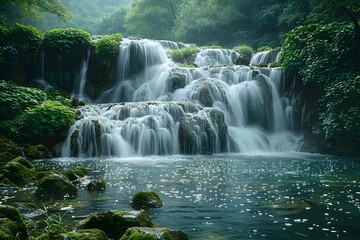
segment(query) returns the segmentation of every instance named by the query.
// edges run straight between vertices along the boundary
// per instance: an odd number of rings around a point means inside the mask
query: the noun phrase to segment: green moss
[[[38,197],[46,198],[53,197],[58,198],[62,198],[66,195],[69,195],[69,197],[74,197],[77,193],[77,187],[70,182],[66,177],[60,174],[52,173],[48,175],[46,175],[39,181],[37,190],[35,191],[35,195]]]
[[[16,143],[9,139],[3,136],[0,136],[0,167],[1,167],[11,160],[18,156],[22,155],[21,149],[18,147]]]
[[[156,240],[159,239],[150,234],[147,234],[135,229],[129,228],[125,233],[120,239],[121,240]]]
[[[239,45],[232,48],[236,51],[239,52],[239,53],[241,57],[241,64],[246,65],[248,65],[250,62],[252,56],[255,52],[253,48],[247,45]]]
[[[80,228],[85,229],[89,229],[96,228],[104,231],[109,238],[118,239],[125,233],[128,228],[137,226],[142,227],[153,227],[155,226],[150,217],[145,211],[110,211],[106,212],[101,212],[92,214],[85,220],[83,224]]]
[[[106,186],[106,184],[104,180],[100,180],[98,181],[96,180],[92,180],[87,186],[87,190],[90,191],[104,191]]]
[[[0,174],[2,175],[2,179],[8,178],[11,182],[18,186],[23,186],[31,180],[35,180],[36,173],[34,169],[30,169],[18,162],[10,162],[3,166],[0,170]]]
[[[17,157],[12,160],[11,161],[11,162],[15,162],[19,163],[25,167],[29,169],[35,169],[35,166],[23,157],[19,156]]]
[[[176,231],[170,229],[164,228],[154,228],[138,227],[134,227],[127,230],[120,240],[151,240],[155,239],[168,240],[186,240],[189,238],[188,237],[184,232],[176,230]]]
[[[85,176],[91,172],[91,170],[87,168],[79,166],[76,166],[71,169],[63,173],[70,181],[74,181],[80,178]]]
[[[132,197],[130,201],[130,205],[135,209],[158,208],[160,207],[164,204],[163,203],[160,197],[156,192],[149,190],[146,191],[138,192]]]
[[[16,234],[20,234],[20,240],[24,240],[27,238],[27,234],[25,222],[24,222],[22,217],[19,212],[16,208],[10,206],[0,205],[0,227],[3,232],[2,232],[4,237],[11,236],[12,236],[11,240],[15,238]]]
[[[186,63],[186,58],[187,58],[197,53],[198,51],[198,49],[197,48],[187,47],[186,48],[176,49],[170,51],[170,54],[173,61],[179,63]]]

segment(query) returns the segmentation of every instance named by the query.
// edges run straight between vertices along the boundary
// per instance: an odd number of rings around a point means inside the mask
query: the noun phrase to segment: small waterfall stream
[[[298,139],[291,131],[293,127],[289,100],[281,96],[284,89],[284,72],[279,68],[267,68],[233,65],[234,60],[240,55],[232,50],[220,49],[201,50],[196,57],[196,64],[200,67],[185,68],[176,66],[168,56],[166,50],[184,47],[173,42],[162,41],[125,39],[120,43],[119,50],[116,84],[105,92],[97,99],[97,103],[78,108],[82,116],[71,128],[63,148],[62,156],[92,157],[97,156],[114,156],[123,157],[130,156],[188,154],[208,154],[224,152],[279,151],[290,151]],[[79,93],[84,93],[80,86]]]
[[[71,95],[72,98],[77,98],[82,101],[85,102],[90,102],[90,100],[86,94],[85,91],[85,87],[86,85],[88,68],[90,56],[90,48],[87,52],[86,57],[83,61],[81,65],[80,70],[75,82],[72,94]]]

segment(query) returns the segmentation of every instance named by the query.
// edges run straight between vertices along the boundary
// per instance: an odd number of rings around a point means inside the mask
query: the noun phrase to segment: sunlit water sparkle
[[[91,159],[62,159],[44,160],[36,162],[37,167],[66,170],[77,164],[95,169],[83,182],[79,187],[79,195],[74,199],[67,200],[64,210],[74,209],[68,214],[72,216],[83,216],[95,211],[130,209],[128,202],[131,196],[139,191],[151,189],[159,193],[165,204],[162,208],[147,210],[158,226],[184,230],[193,239],[315,239],[357,239],[360,226],[360,159],[353,159],[330,156],[296,153],[262,154],[255,153],[244,155],[183,156],[127,158]],[[34,196],[27,192],[35,190],[30,188],[14,195],[1,193],[2,202],[33,201]],[[84,185],[91,179],[105,179],[107,183],[105,193],[88,193]]]

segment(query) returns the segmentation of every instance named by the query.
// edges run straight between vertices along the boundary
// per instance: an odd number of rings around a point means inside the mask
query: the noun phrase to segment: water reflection
[[[61,208],[71,210],[72,216],[82,216],[94,211],[105,211],[111,209],[129,209],[128,200],[137,191],[152,189],[159,193],[165,204],[162,208],[149,211],[157,225],[182,230],[188,233],[191,239],[305,239],[356,239],[360,225],[360,159],[348,159],[330,156],[291,153],[271,156],[247,155],[238,155],[151,157],[146,158],[74,160],[62,159],[40,161],[36,164],[40,167],[65,170],[75,165],[82,165],[95,169],[79,186],[80,191],[77,198],[66,203]],[[88,193],[84,185],[91,179],[105,179],[107,184],[105,193]],[[2,196],[2,202],[19,201],[21,194],[12,196]]]

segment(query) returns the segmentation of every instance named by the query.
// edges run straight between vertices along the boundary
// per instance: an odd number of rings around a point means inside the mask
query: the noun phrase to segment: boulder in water
[[[30,180],[34,180],[36,175],[36,173],[32,164],[25,159],[21,157],[18,157],[8,163],[0,169],[0,180],[6,179],[6,178],[11,182],[18,186],[23,186]]]
[[[77,193],[77,187],[68,180],[64,175],[50,172],[50,173],[46,175],[39,181],[37,190],[35,191],[35,195],[39,197],[49,198],[48,197],[62,198],[67,195],[71,197],[75,196]]]
[[[72,240],[108,240],[108,238],[104,232],[98,229],[83,229],[85,230],[81,230],[74,232],[64,232],[60,230],[51,232],[46,234],[44,234],[37,238],[35,239],[42,240],[65,240],[63,239]]]
[[[70,181],[75,181],[85,176],[91,172],[91,170],[87,168],[79,166],[76,166],[71,169],[63,173]]]
[[[165,228],[154,228],[136,227],[132,227],[134,228],[129,228],[125,233],[120,239],[121,240],[131,240],[135,239],[140,240],[164,240],[162,239],[171,240],[185,240],[189,239],[187,235],[183,232],[178,230],[173,230]]]
[[[11,240],[15,239],[24,240],[28,238],[25,222],[24,222],[22,217],[17,209],[11,206],[1,205],[0,206],[0,239],[7,240]],[[18,236],[18,238],[14,237]]]
[[[104,180],[92,180],[87,186],[87,190],[90,191],[96,191],[100,192],[105,190],[106,184]]]
[[[93,213],[80,225],[80,229],[91,229],[95,228],[104,231],[109,238],[115,239],[119,239],[126,231],[128,229],[132,227],[155,227],[155,225],[148,214],[142,210],[140,211],[112,211]]]
[[[147,191],[138,192],[131,198],[130,203],[131,207],[135,209],[158,208],[159,208],[163,206],[163,202],[160,197],[157,193],[151,190],[147,190]]]

